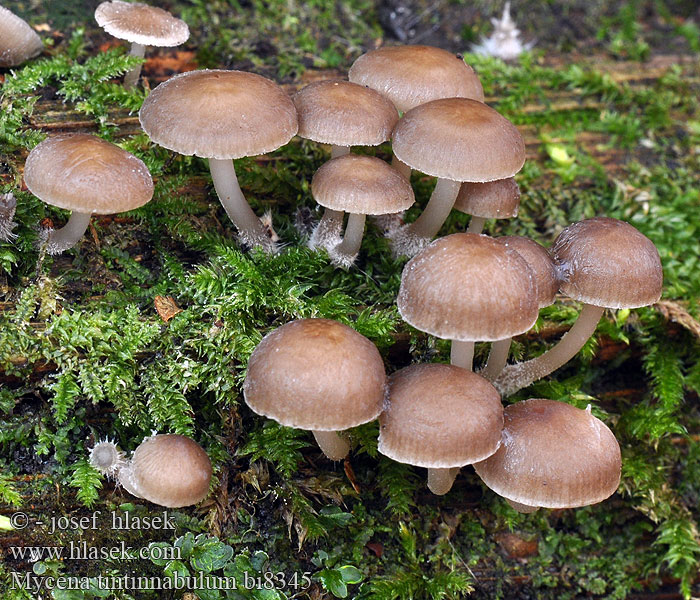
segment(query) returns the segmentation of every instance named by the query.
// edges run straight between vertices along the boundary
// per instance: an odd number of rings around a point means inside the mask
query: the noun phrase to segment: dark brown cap
[[[417,45],[405,45],[380,48],[366,53],[358,58],[348,71],[350,81],[375,89],[388,98],[400,111],[405,112],[421,104],[441,98],[464,97],[483,102],[484,98],[483,89],[478,77],[461,57],[439,48]]]
[[[200,70],[179,74],[157,86],[144,101],[139,116],[142,127],[153,142],[184,155],[196,155],[204,158],[227,159],[263,154],[275,150],[288,142],[297,133],[297,114],[294,105],[283,89],[273,81],[256,74],[239,71],[211,70]]]
[[[500,243],[517,251],[525,260],[531,268],[535,276],[536,282],[538,301],[540,308],[553,305],[560,283],[553,259],[549,253],[543,246],[531,239],[523,236],[502,236],[494,239]]]
[[[320,167],[313,177],[311,187],[313,197],[322,206],[335,210],[344,211],[349,213],[378,215],[395,213],[408,209],[414,202],[414,194],[409,181],[384,161],[375,157],[348,154],[331,160]]]
[[[175,508],[196,504],[205,498],[208,494],[212,473],[211,463],[207,454],[196,442],[185,436],[173,434],[151,436],[143,441],[137,448],[128,464],[119,470],[119,481],[128,492],[162,506]]]
[[[503,410],[498,392],[487,380],[471,372],[456,366],[440,364],[411,365],[395,373],[389,379],[389,390],[384,410],[379,418],[380,428],[378,451],[399,462],[430,468],[443,468],[458,467],[482,460],[495,452],[500,444],[503,421]]]
[[[343,80],[331,80],[312,83],[303,88],[292,97],[298,113],[299,123],[299,136],[316,142],[344,146],[375,146],[389,140],[393,129],[398,119],[398,112],[391,102],[375,90]]]
[[[319,431],[340,431],[374,420],[381,412],[385,389],[386,378],[383,362],[377,348],[366,338],[348,326],[329,319],[301,319],[286,324],[266,335],[251,355],[243,390],[246,403],[255,412],[273,419],[286,426]]]
[[[395,154],[401,161],[413,168],[430,175],[456,181],[486,182],[511,177],[521,169],[525,160],[525,147],[523,139],[515,126],[495,110],[480,102],[464,98],[450,98],[428,102],[408,111],[395,127],[392,139],[392,147]]]
[[[161,8],[140,3],[112,0],[100,3],[95,12],[95,18],[99,26],[116,38],[147,46],[164,47],[178,46],[186,41],[190,34],[187,24]]]
[[[27,156],[24,172],[24,179],[28,189],[47,204],[84,213],[110,214],[128,211],[140,207],[149,201],[153,194],[153,184],[151,176],[145,164],[132,154],[111,143],[89,134],[60,134],[48,138],[36,146]]]
[[[0,6],[0,67],[16,66],[38,55],[43,49],[42,41],[34,30],[22,19],[4,7]]]
[[[587,410],[582,410],[563,402],[545,399],[532,399],[507,406],[504,412],[505,422],[501,446],[491,457],[474,465],[476,471],[487,486],[498,494],[512,501],[529,506],[551,508],[567,508],[584,506],[602,501],[616,491],[620,481],[621,457],[619,445],[610,429]]]
[[[466,233],[457,233],[436,240],[409,261],[404,268],[397,300],[399,313],[406,322],[420,330],[442,338],[464,341],[497,341],[525,332],[533,326],[538,316],[538,306],[534,275],[524,259],[514,250],[506,247],[485,235]]]
[[[598,217],[578,222],[564,229],[555,241],[550,251],[556,265],[561,280],[560,291],[572,298],[592,305],[610,308],[635,308],[652,304],[659,300],[662,292],[663,272],[658,251],[650,240],[631,225],[616,219],[605,217]]]
[[[517,216],[520,199],[520,190],[514,178],[509,178],[482,183],[466,182],[462,183],[454,206],[456,210],[475,216],[485,218],[511,218]]]

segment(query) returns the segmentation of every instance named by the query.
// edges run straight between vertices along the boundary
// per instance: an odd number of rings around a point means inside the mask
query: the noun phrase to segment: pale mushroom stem
[[[334,253],[350,258],[356,256],[359,251],[364,233],[366,215],[362,214],[351,214],[348,215],[348,220],[342,242],[335,247]]]
[[[556,345],[541,355],[531,360],[505,367],[501,373],[492,383],[503,396],[509,396],[539,379],[548,375],[565,364],[574,357],[593,334],[605,309],[601,307],[585,304],[577,320],[572,327],[561,339]]]
[[[341,236],[343,223],[344,212],[327,208],[325,208],[323,216],[314,230],[309,241],[308,246],[312,248],[322,247],[328,249],[332,247]],[[331,159],[346,155],[350,153],[350,146],[344,146],[332,145],[331,152]]]
[[[411,168],[407,164],[403,162],[394,155],[392,159],[391,166],[403,176],[410,181],[411,172]]]
[[[523,504],[506,498],[506,502],[515,510],[521,513],[532,513],[538,511],[539,507]]]
[[[131,89],[135,87],[138,82],[143,65],[139,64],[126,73],[124,79],[124,89]],[[146,49],[146,46],[138,43],[132,43],[130,55],[140,58],[144,58]]]
[[[238,230],[242,241],[251,247],[260,246],[268,253],[274,253],[276,248],[260,219],[255,214],[246,200],[240,188],[232,159],[218,159],[210,158],[208,160],[215,189],[220,200],[229,217]]]
[[[471,371],[473,370],[474,345],[474,341],[462,341],[452,340],[451,345],[451,364]]]
[[[343,460],[349,454],[350,448],[349,442],[345,437],[341,437],[336,431],[313,431],[313,434],[319,447],[328,459],[336,461]]]
[[[92,214],[73,211],[65,225],[59,229],[51,231],[48,235],[46,249],[47,253],[54,255],[59,254],[76,245],[83,237],[88,227]]]
[[[512,339],[508,338],[509,339],[499,340],[492,343],[488,359],[484,368],[480,374],[485,378],[490,381],[494,379],[499,375],[506,365]]]
[[[449,492],[452,487],[456,477],[460,470],[459,466],[452,468],[428,468],[428,477],[427,486],[435,495],[443,495]]]
[[[467,233],[473,233],[478,234],[482,232],[486,219],[483,217],[472,216],[467,229]]]

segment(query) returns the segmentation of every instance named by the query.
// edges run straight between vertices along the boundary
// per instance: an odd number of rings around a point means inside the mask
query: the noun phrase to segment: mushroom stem
[[[478,234],[482,232],[486,219],[483,217],[472,216],[467,229],[467,233],[473,233]]]
[[[449,492],[460,469],[458,466],[453,468],[428,468],[428,477],[427,486],[435,495],[443,495]]]
[[[349,454],[350,448],[349,442],[346,438],[342,437],[335,431],[318,431],[314,430],[313,434],[320,448],[327,458],[336,461],[343,460]]]
[[[536,512],[539,508],[539,507],[523,504],[506,498],[506,502],[515,510],[521,513],[525,513],[526,514]]]
[[[59,254],[73,247],[82,239],[89,224],[92,214],[73,211],[70,216],[68,221],[62,228],[55,230],[49,232],[48,236],[46,249],[47,253],[54,255]]]
[[[325,208],[324,214],[314,229],[308,243],[309,248],[313,249],[319,247],[328,249],[336,245],[341,237],[342,231],[344,212],[331,209]]]
[[[488,359],[486,365],[480,374],[485,378],[490,381],[496,378],[502,371],[506,364],[511,344],[512,337],[503,340],[499,340],[492,343]]]
[[[603,307],[585,304],[577,320],[572,327],[561,339],[556,345],[541,355],[531,360],[505,367],[501,373],[492,383],[503,396],[508,396],[529,385],[535,381],[551,373],[573,358],[593,334],[604,311]]]
[[[464,341],[452,340],[451,347],[451,364],[465,369],[471,371],[473,370],[474,345],[474,341]]]
[[[252,247],[260,245],[267,253],[274,253],[276,249],[263,224],[253,211],[246,200],[240,188],[232,159],[220,159],[208,158],[209,164],[215,189],[220,200],[229,217],[238,230],[242,241]]]
[[[407,164],[402,162],[395,154],[392,159],[391,166],[407,179],[410,180],[411,172],[411,168]]]
[[[331,150],[331,159],[339,157],[344,156],[350,153],[350,146],[344,146],[332,145]]]
[[[462,182],[439,178],[435,188],[426,207],[420,216],[409,228],[410,232],[417,237],[431,238],[435,236],[451,211],[459,191]]]
[[[354,257],[359,251],[364,232],[366,215],[362,214],[354,214],[352,213],[348,215],[348,220],[342,242],[335,247],[334,253],[347,257]]]
[[[143,64],[139,64],[126,73],[124,79],[124,89],[131,89],[135,87],[138,82]],[[138,43],[132,43],[130,55],[140,58],[144,58],[145,54],[146,46]]]

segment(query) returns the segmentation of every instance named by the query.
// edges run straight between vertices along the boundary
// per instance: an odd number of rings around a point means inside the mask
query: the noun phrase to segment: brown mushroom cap
[[[386,378],[383,362],[377,348],[366,338],[348,326],[329,319],[301,319],[286,324],[266,335],[251,355],[243,389],[246,402],[254,412],[273,419],[286,426],[319,431],[340,431],[374,420],[382,410]]]
[[[398,119],[398,112],[391,102],[374,90],[360,85],[341,80],[330,80],[312,83],[303,88],[292,97],[298,113],[299,123],[299,136],[316,142],[344,146],[360,145],[365,146],[375,146],[389,140],[393,129]]]
[[[16,66],[37,55],[43,50],[43,43],[35,31],[22,19],[4,7],[0,6],[0,67]]]
[[[179,74],[158,85],[145,100],[139,114],[141,125],[151,140],[164,147],[184,155],[195,155],[203,158],[232,159],[271,152],[287,143],[297,133],[297,114],[294,105],[283,89],[276,83],[259,75],[240,71],[200,70]]]
[[[621,458],[619,445],[610,429],[587,410],[582,410],[565,403],[546,399],[531,399],[507,406],[504,412],[505,422],[501,446],[491,457],[474,465],[475,470],[487,486],[498,494],[513,501],[533,507],[560,508],[580,507],[602,501],[615,492],[620,482]]]
[[[313,176],[311,187],[313,198],[321,205],[328,208],[355,214],[367,214],[376,215],[400,212],[410,207],[414,202],[414,195],[410,182],[383,160],[373,157],[348,154],[331,160],[323,164]]]
[[[514,178],[509,178],[482,183],[466,182],[462,183],[453,209],[475,216],[485,218],[510,218],[517,217],[520,199],[520,190]]]
[[[539,307],[545,307],[553,304],[560,284],[554,261],[547,250],[541,245],[532,239],[522,236],[502,236],[494,239],[498,242],[516,250],[525,260],[531,268],[535,276]]]
[[[404,320],[417,329],[442,338],[463,341],[493,341],[502,340],[527,331],[534,325],[538,315],[538,306],[534,275],[524,259],[514,250],[506,247],[485,235],[466,233],[457,233],[436,240],[408,262],[403,270],[397,302],[399,312]]]
[[[411,167],[429,175],[457,181],[486,182],[511,177],[521,169],[525,160],[525,147],[523,139],[515,126],[495,110],[480,102],[465,98],[449,98],[428,102],[408,111],[395,127],[392,139],[392,147],[395,155],[403,162]]]
[[[48,138],[36,146],[29,154],[25,164],[24,179],[28,189],[47,204],[82,213],[110,214],[128,211],[140,207],[149,201],[153,194],[153,183],[146,165],[132,154],[111,143],[89,134],[60,134]]]
[[[158,505],[175,508],[196,504],[206,497],[208,493],[212,474],[211,462],[205,451],[195,442],[186,436],[171,434],[153,436],[145,439],[137,448],[128,466],[122,469],[119,475],[120,481],[128,491]]]
[[[417,45],[406,45],[380,48],[366,53],[358,58],[349,70],[349,81],[370,87],[387,97],[400,111],[405,112],[421,104],[441,98],[464,97],[483,102],[484,98],[483,89],[478,77],[473,70],[461,57],[439,48]]]
[[[551,249],[551,254],[556,264],[561,280],[560,290],[571,298],[593,305],[609,308],[635,308],[656,303],[662,294],[663,272],[658,251],[652,242],[632,226],[622,221],[606,217],[597,217],[578,222],[564,229],[555,241]]]
[[[143,45],[161,47],[170,47],[182,44],[189,38],[190,33],[187,24],[161,8],[135,2],[126,2],[119,0],[113,0],[100,3],[95,12],[95,18],[99,26],[116,38]]]
[[[482,460],[494,453],[500,444],[503,421],[503,410],[498,392],[488,381],[478,375],[456,366],[440,364],[420,364],[405,368],[390,376],[386,407],[379,417],[380,429],[378,451],[399,462],[430,468],[443,468],[458,467]]]

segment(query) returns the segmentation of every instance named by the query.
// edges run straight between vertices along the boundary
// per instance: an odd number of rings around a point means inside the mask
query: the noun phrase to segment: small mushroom
[[[492,383],[504,395],[510,395],[561,367],[575,356],[594,332],[605,308],[637,308],[655,303],[662,296],[663,272],[658,251],[650,240],[632,226],[620,220],[604,217],[597,217],[578,222],[564,229],[555,241],[550,252],[557,268],[561,292],[583,303],[583,308],[576,322],[557,344],[536,358],[506,367]]]
[[[494,453],[500,445],[503,425],[503,410],[499,395],[493,386],[480,376],[459,367],[440,364],[411,365],[391,375],[384,410],[379,417],[380,429],[377,451],[399,462],[428,468],[428,486],[434,494],[442,495],[449,492],[460,467],[480,461]]]
[[[126,2],[119,0],[112,0],[100,3],[95,12],[95,18],[99,26],[115,37],[132,43],[130,54],[140,58],[145,57],[146,46],[165,47],[174,47],[182,44],[189,38],[190,32],[186,23],[160,8],[136,2]],[[138,81],[141,70],[141,64],[126,73],[124,80],[124,87],[128,89],[134,87]]]
[[[242,241],[249,246],[260,246],[268,252],[274,252],[276,248],[263,224],[248,204],[240,188],[232,159],[263,154],[275,150],[288,142],[297,132],[297,114],[294,105],[283,89],[273,81],[256,74],[239,71],[200,70],[179,74],[156,87],[145,100],[139,113],[141,126],[152,141],[168,149],[188,156],[192,155],[207,158],[217,194],[229,217],[238,230]]]
[[[302,319],[287,323],[266,335],[251,355],[243,388],[245,401],[254,412],[273,419],[282,425],[313,431],[316,441],[326,456],[332,460],[341,460],[347,456],[350,448],[347,438],[338,436],[338,432],[374,420],[382,410],[386,380],[383,362],[375,344],[348,326],[329,319]]]
[[[111,143],[89,134],[60,134],[48,138],[36,146],[29,154],[25,162],[24,177],[27,188],[45,203],[72,211],[70,218],[63,228],[48,233],[47,253],[58,254],[74,246],[83,236],[87,228],[92,214],[112,214],[132,210],[146,204],[153,196],[153,182],[146,165],[132,154]]]
[[[519,187],[514,178],[509,178],[482,183],[464,182],[461,186],[454,205],[454,209],[472,216],[467,231],[469,233],[481,233],[486,219],[493,218],[513,218],[517,216],[520,199],[520,192]]]
[[[7,67],[16,66],[38,55],[43,49],[43,44],[39,36],[26,22],[6,8],[0,6],[0,67]]]
[[[414,195],[410,183],[394,169],[380,158],[347,154],[330,160],[320,167],[313,177],[311,186],[313,198],[322,206],[337,211],[341,214],[348,212],[348,222],[342,242],[328,249],[329,255],[335,264],[345,267],[350,267],[359,251],[364,232],[365,215],[381,215],[401,212],[414,203]]]
[[[509,405],[504,412],[505,421],[501,445],[495,453],[483,461],[473,464],[477,473],[488,487],[504,498],[518,511],[531,512],[539,507],[550,508],[574,508],[601,502],[614,493],[619,486],[621,471],[621,455],[619,445],[614,435],[604,423],[591,414],[590,407],[582,410],[566,403],[552,400],[535,398]]]

